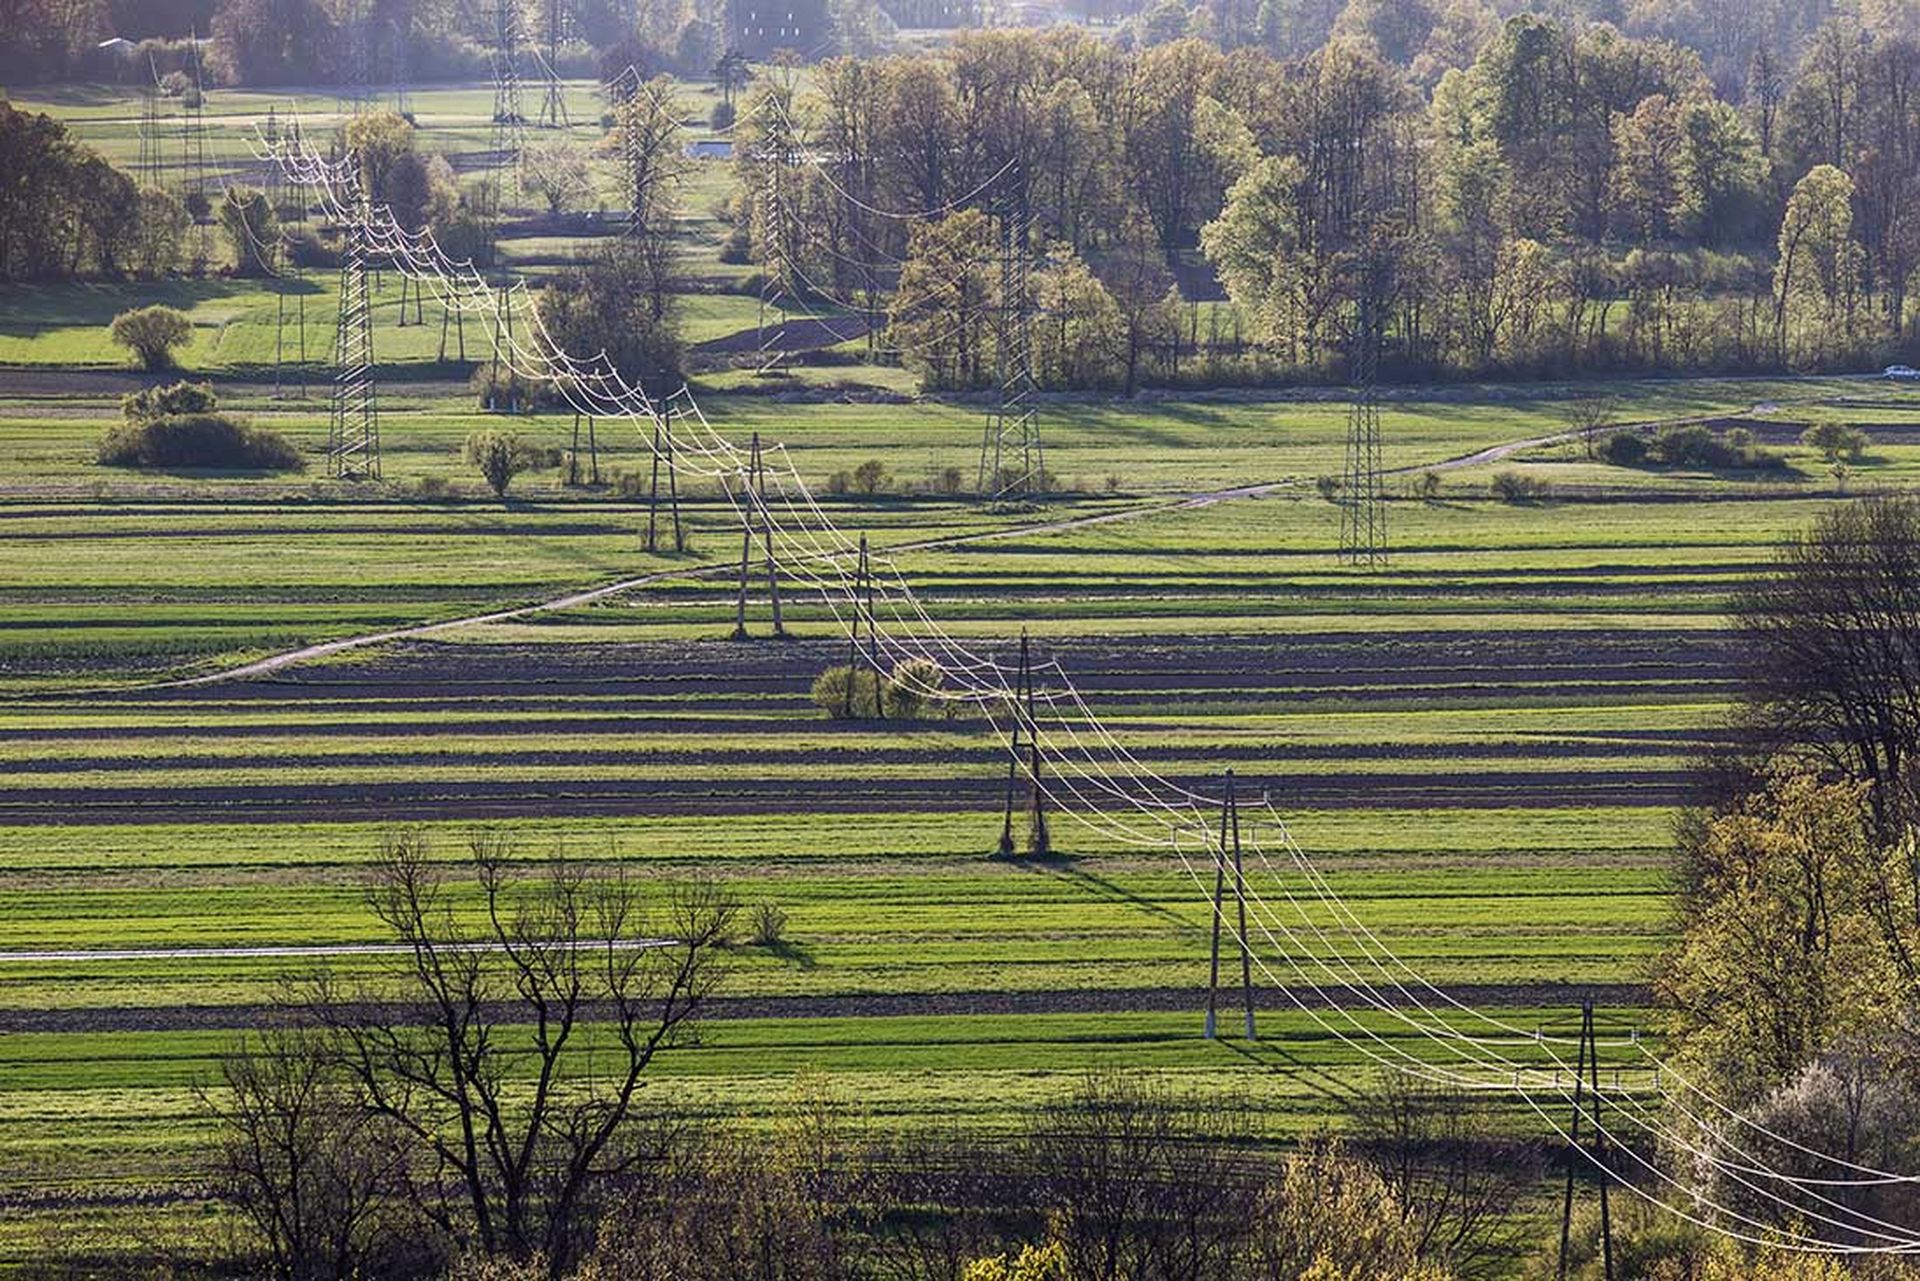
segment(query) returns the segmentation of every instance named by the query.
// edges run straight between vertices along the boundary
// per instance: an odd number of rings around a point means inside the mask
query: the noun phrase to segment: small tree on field
[[[1835,464],[1844,461],[1859,462],[1869,442],[1867,435],[1859,429],[1837,422],[1825,422],[1812,425],[1805,430],[1800,438],[1801,445],[1819,451],[1826,463]]]
[[[879,492],[886,484],[888,477],[884,464],[878,460],[867,460],[854,469],[851,478],[853,486],[859,494],[871,496]]]
[[[186,315],[173,308],[156,305],[124,312],[114,318],[110,325],[110,336],[113,342],[131,351],[142,367],[150,371],[167,370],[175,365],[175,351],[190,339],[193,329]]]
[[[585,157],[576,147],[563,143],[555,142],[528,147],[522,155],[521,176],[527,189],[544,200],[550,214],[559,215],[586,198],[592,191],[591,174]]]
[[[526,460],[514,435],[491,430],[482,430],[469,434],[464,449],[466,459],[479,470],[496,496],[504,499],[514,477],[524,469]]]
[[[274,272],[278,241],[278,220],[270,202],[262,192],[251,188],[237,187],[229,189],[219,208],[219,221],[233,251],[236,273],[246,276],[266,275]]]
[[[1573,432],[1577,433],[1584,446],[1586,457],[1591,460],[1597,456],[1599,438],[1608,428],[1617,413],[1618,401],[1614,396],[1601,394],[1577,397],[1567,402],[1564,411],[1566,421]]]

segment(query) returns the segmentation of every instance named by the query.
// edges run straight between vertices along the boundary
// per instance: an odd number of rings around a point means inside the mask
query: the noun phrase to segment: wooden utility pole
[[[671,418],[663,414],[655,417],[653,429],[651,478],[646,549],[650,553],[657,550],[657,525],[660,502],[660,482],[664,463],[667,480],[673,533],[673,548],[676,553],[686,550],[678,499]]]
[[[1214,1040],[1220,975],[1220,947],[1224,916],[1224,899],[1229,853],[1232,861],[1235,897],[1238,907],[1238,940],[1242,968],[1245,1038],[1256,1040],[1254,1001],[1251,977],[1251,949],[1247,926],[1245,880],[1237,808],[1237,798],[1233,771],[1229,768],[1226,772],[1219,839],[1215,849],[1216,881],[1212,902],[1212,928],[1209,987],[1204,1036]]]
[[[1559,1281],[1566,1281],[1569,1267],[1569,1248],[1576,1169],[1581,1156],[1580,1134],[1583,1104],[1591,1106],[1593,1118],[1593,1159],[1600,1172],[1599,1191],[1604,1281],[1615,1281],[1610,1219],[1609,1186],[1612,1175],[1608,1158],[1605,1132],[1599,1121],[1602,1115],[1593,1002],[1589,999],[1584,1001],[1569,1140],[1558,1267]]]
[[[1040,748],[1038,744],[1029,637],[1023,629],[1010,710],[1013,726],[999,853],[1001,857],[1011,857],[1016,851],[1013,829],[1014,802],[1024,743],[1028,786],[1029,854],[1046,858],[1051,852]]]
[[[877,628],[873,605],[873,596],[867,536],[862,533],[859,545],[856,579],[850,597],[853,613],[849,629],[849,644],[843,715],[847,719],[852,719],[855,712],[855,689],[860,671],[860,627],[864,616],[867,639],[866,663],[872,673],[875,717],[886,720],[882,674],[877,647]]]
[[[600,482],[597,453],[596,420],[594,415],[582,413],[576,409],[573,418],[572,438],[568,458],[568,485],[579,485],[579,457],[581,442],[581,428],[584,421],[589,459],[589,484],[598,486]]]
[[[759,436],[756,431],[752,436],[749,462],[742,483],[743,550],[741,558],[734,639],[747,639],[746,614],[750,566],[753,549],[755,518],[757,513],[763,542],[764,558],[772,612],[773,637],[785,640],[789,635],[784,629],[776,563],[774,557],[770,513],[766,503],[764,466]]]

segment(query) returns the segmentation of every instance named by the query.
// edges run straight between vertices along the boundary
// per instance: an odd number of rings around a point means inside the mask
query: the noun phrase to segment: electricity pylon
[[[359,216],[348,223],[342,258],[334,354],[334,380],[330,398],[328,474],[339,479],[380,479],[381,459],[373,354],[372,305],[368,283],[368,255],[363,203]]]
[[[1046,474],[1036,405],[1037,383],[1032,372],[1031,343],[1032,304],[1029,289],[1030,216],[1019,163],[1010,164],[991,202],[999,233],[1000,298],[996,314],[996,385],[999,397],[987,420],[976,487],[979,497],[990,500],[1031,497],[1045,492]]]
[[[1363,300],[1356,323],[1351,372],[1353,397],[1348,416],[1344,471],[1338,497],[1341,515],[1339,557],[1342,563],[1371,569],[1387,564],[1387,518],[1383,490],[1379,410],[1376,383],[1381,334],[1375,307]]]

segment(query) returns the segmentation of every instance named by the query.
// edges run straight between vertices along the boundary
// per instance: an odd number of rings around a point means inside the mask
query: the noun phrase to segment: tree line
[[[1020,235],[1037,264],[1030,289],[1041,378],[1055,386],[1134,384],[1146,365],[1161,382],[1338,377],[1362,334],[1382,345],[1383,368],[1404,377],[1654,369],[1850,368],[1909,350],[1916,335],[1909,292],[1920,249],[1920,41],[1839,16],[1812,33],[1794,63],[1760,57],[1739,95],[1722,94],[1698,52],[1667,39],[1628,37],[1612,26],[1523,15],[1482,32],[1427,84],[1368,34],[1342,34],[1294,59],[1187,38],[1136,50],[1080,29],[965,34],[924,55],[826,61],[805,83],[775,73],[752,90],[740,114],[738,228],[783,291],[865,310],[886,346],[938,387],[981,386],[991,377],[1000,286],[995,267],[1002,200],[1033,220]],[[1215,279],[1234,307],[1195,307]]]

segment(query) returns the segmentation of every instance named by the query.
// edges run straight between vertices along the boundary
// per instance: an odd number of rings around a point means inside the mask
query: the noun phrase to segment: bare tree
[[[1234,1276],[1235,1258],[1255,1201],[1258,1178],[1251,1177],[1245,1144],[1250,1140],[1245,1109],[1226,1099],[1177,1097],[1166,1085],[1135,1077],[1090,1077],[1072,1097],[1043,1111],[1030,1129],[1025,1150],[1036,1204],[1044,1207],[1067,1256],[1071,1275],[1091,1281],[1197,1281]]]
[[[1909,935],[1920,923],[1920,842],[1899,839],[1920,813],[1920,778],[1914,767],[1920,748],[1920,499],[1867,498],[1836,507],[1780,551],[1773,572],[1737,596],[1731,611],[1742,648],[1745,714],[1767,750],[1808,755],[1844,777],[1866,782],[1879,839],[1904,851],[1903,884],[1888,884],[1882,926],[1908,980],[1920,980]]]
[[[1411,1246],[1420,1259],[1441,1264],[1457,1275],[1471,1275],[1503,1256],[1522,1234],[1510,1211],[1527,1186],[1534,1153],[1501,1133],[1485,1106],[1473,1097],[1390,1071],[1355,1109],[1357,1146],[1374,1164],[1411,1232]]]
[[[267,1274],[285,1281],[329,1281],[384,1272],[405,1253],[404,1203],[396,1204],[402,1154],[384,1122],[362,1108],[326,1036],[313,1029],[279,1026],[244,1039],[222,1060],[219,1084],[196,1091],[200,1107],[215,1123],[220,1134],[216,1184],[219,1196],[238,1211],[263,1246]]]
[[[1563,412],[1568,426],[1583,442],[1587,459],[1596,458],[1599,437],[1612,423],[1618,412],[1618,397],[1598,392],[1591,394],[1578,396],[1566,401]]]
[[[646,1071],[659,1052],[686,1039],[720,975],[719,954],[733,910],[711,885],[675,892],[662,914],[645,911],[639,888],[623,876],[594,880],[560,858],[548,862],[537,879],[522,875],[504,839],[481,832],[469,844],[480,893],[478,926],[459,911],[421,836],[389,838],[376,864],[367,898],[373,911],[407,948],[389,979],[421,1012],[416,1020],[388,1017],[373,991],[348,996],[323,979],[308,1002],[313,1020],[333,1033],[342,1062],[369,1112],[391,1124],[413,1153],[406,1172],[411,1199],[456,1247],[521,1260],[543,1258],[552,1276],[562,1276],[586,1237],[590,1195],[654,1154],[625,1127]]]

